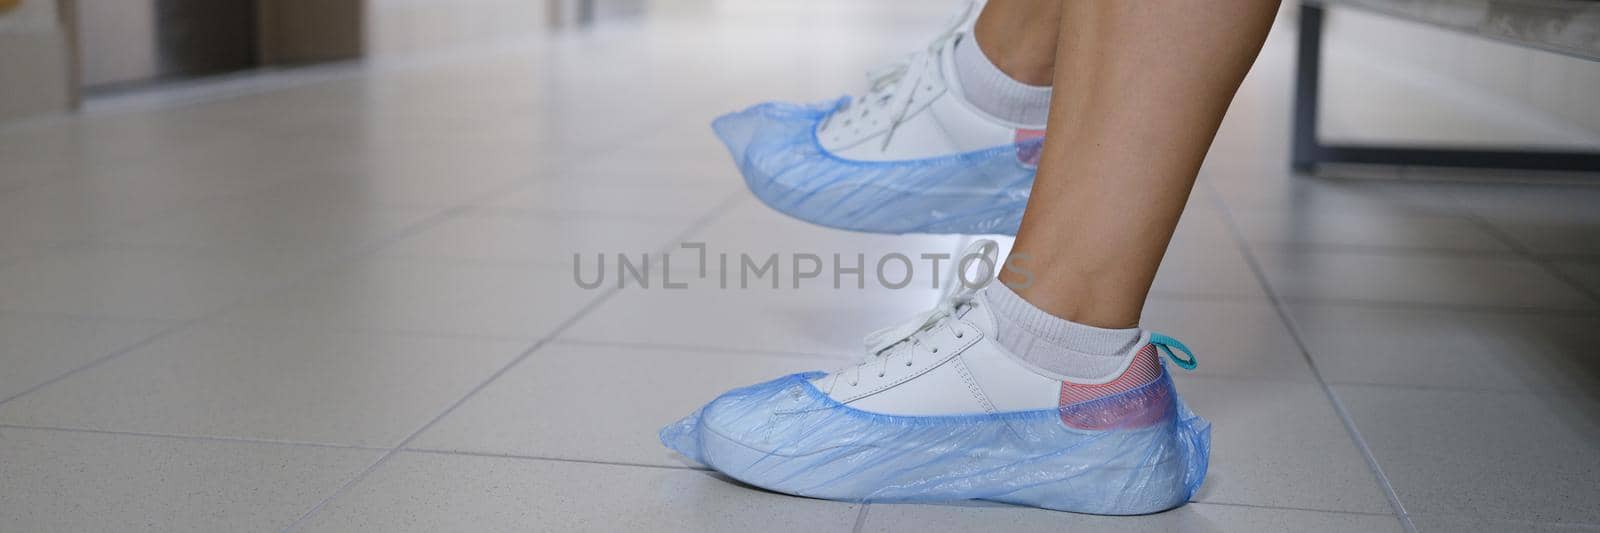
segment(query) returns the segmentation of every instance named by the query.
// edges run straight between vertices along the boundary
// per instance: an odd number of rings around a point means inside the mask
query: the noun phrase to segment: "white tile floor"
[[[1284,159],[1292,27],[1280,25],[1225,123],[1146,311],[1146,325],[1184,338],[1200,352],[1200,372],[1177,376],[1181,393],[1216,425],[1212,471],[1193,504],[1151,517],[1103,518],[990,505],[856,505],[787,497],[750,489],[686,464],[655,442],[655,430],[725,389],[789,371],[832,367],[852,355],[862,333],[930,304],[933,290],[578,288],[572,279],[573,253],[670,251],[681,241],[703,241],[716,252],[951,252],[958,238],[860,236],[808,226],[769,212],[747,195],[706,124],[714,114],[763,99],[819,99],[859,85],[859,71],[917,45],[945,14],[941,5],[909,12],[861,2],[775,4],[732,2],[493,47],[324,72],[307,82],[212,99],[150,99],[0,128],[0,531],[517,530],[849,531],[1032,530],[1336,531],[1600,529],[1600,358],[1600,189],[1590,186],[1354,180],[1289,176]],[[678,250],[672,271],[693,276],[692,251]]]

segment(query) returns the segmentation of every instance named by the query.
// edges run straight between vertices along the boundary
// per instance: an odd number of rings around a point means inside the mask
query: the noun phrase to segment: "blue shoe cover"
[[[661,442],[683,455],[748,484],[787,494],[848,501],[927,502],[979,499],[1074,512],[1115,515],[1154,513],[1182,505],[1197,491],[1205,475],[1209,451],[1209,423],[1190,412],[1179,399],[1165,371],[1159,379],[1132,391],[1058,409],[990,414],[946,416],[897,416],[865,412],[836,402],[810,383],[823,373],[796,374],[727,392],[687,417],[660,430]]]
[[[891,233],[1015,234],[1033,182],[1034,170],[1027,162],[1036,160],[1043,139],[1033,139],[982,150],[932,158],[898,161],[864,161],[843,159],[823,149],[814,132],[821,121],[850,100],[845,98],[813,105],[770,102],[718,117],[711,126],[727,147],[753,193],[770,207],[796,218],[824,226],[864,232]]]

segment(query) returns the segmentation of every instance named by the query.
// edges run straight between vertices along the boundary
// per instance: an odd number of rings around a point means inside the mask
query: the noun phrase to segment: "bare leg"
[[[1036,86],[1046,86],[1052,83],[1060,22],[1062,0],[992,0],[985,5],[976,22],[974,36],[985,56],[1004,73],[1019,82]]]
[[[1279,4],[1274,0],[1067,0],[1061,3],[1059,41],[1054,54],[1054,91],[1042,158],[1013,251],[1014,263],[1032,274],[1032,279],[1009,270],[1000,279],[1035,306],[1065,320],[1106,328],[1136,327],[1147,293],[1185,204],[1199,168],[1232,97],[1260,49]]]

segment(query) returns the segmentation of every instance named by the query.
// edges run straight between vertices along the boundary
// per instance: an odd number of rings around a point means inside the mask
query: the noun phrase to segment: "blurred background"
[[[1181,338],[1199,353],[1199,371],[1174,377],[1189,404],[1215,423],[1211,474],[1191,504],[1160,515],[1111,519],[990,505],[861,505],[787,497],[747,488],[685,461],[656,443],[655,431],[727,389],[793,371],[834,368],[858,356],[860,336],[932,305],[938,290],[865,288],[578,287],[573,260],[598,254],[671,255],[674,275],[694,276],[692,241],[716,255],[954,253],[963,237],[862,235],[816,227],[773,213],[751,195],[707,125],[716,115],[768,100],[817,101],[864,89],[863,72],[924,45],[959,2],[864,0],[0,0],[0,531],[436,530],[1022,530],[1565,531],[1600,528],[1600,163],[1600,2],[1576,0],[1288,0],[1218,135],[1147,305],[1143,325]]]

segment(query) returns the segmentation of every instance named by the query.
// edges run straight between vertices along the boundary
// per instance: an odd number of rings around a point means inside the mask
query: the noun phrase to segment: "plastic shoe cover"
[[[718,117],[711,126],[728,148],[752,192],[770,207],[799,219],[834,228],[881,233],[1015,234],[1031,188],[1042,137],[987,149],[933,158],[897,161],[864,161],[843,159],[823,149],[814,132],[821,121],[850,100],[846,97],[814,105],[770,102]]]
[[[820,373],[796,374],[729,392],[660,432],[661,442],[685,456],[752,485],[794,495],[852,501],[941,501],[980,499],[1075,512],[1118,515],[1152,513],[1181,505],[1197,491],[1205,475],[1209,452],[1209,423],[1190,412],[1181,402],[1164,370],[1160,378],[1142,387],[1116,395],[1057,409],[957,416],[899,416],[869,413],[839,403],[810,384]]]

